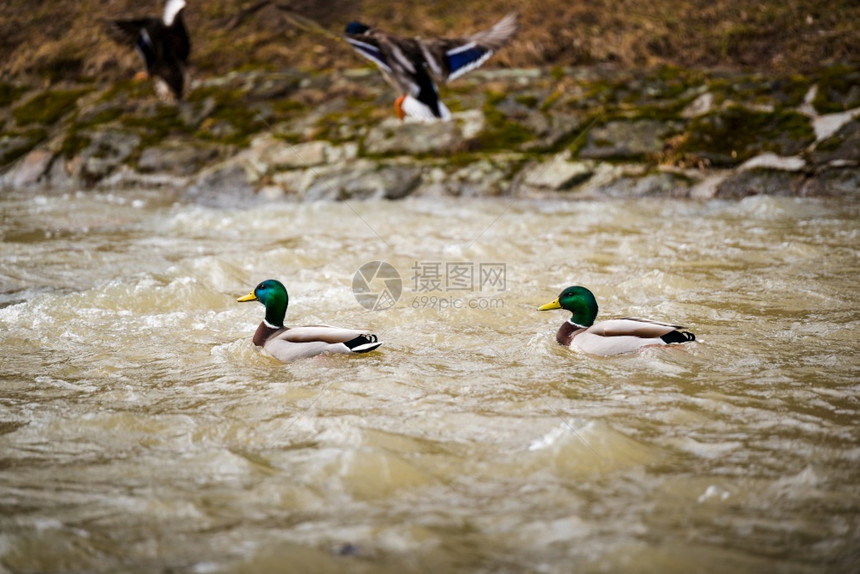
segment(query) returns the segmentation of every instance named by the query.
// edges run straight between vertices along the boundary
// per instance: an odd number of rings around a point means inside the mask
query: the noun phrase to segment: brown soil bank
[[[510,10],[519,11],[523,26],[515,41],[488,63],[488,67],[580,66],[612,62],[622,68],[670,65],[683,68],[719,68],[770,73],[804,72],[838,63],[856,65],[860,60],[860,5],[854,0],[773,0],[755,3],[744,0],[529,0],[514,2],[400,0],[396,2],[361,0],[191,0],[185,12],[192,37],[192,71],[199,76],[220,75],[235,69],[274,66],[309,70],[354,67],[359,61],[345,44],[328,37],[300,31],[285,18],[276,3],[319,22],[325,28],[339,33],[346,22],[356,18],[403,35],[460,35],[487,26]],[[0,79],[49,81],[92,79],[113,80],[127,77],[140,67],[135,54],[114,46],[99,28],[100,18],[133,17],[161,13],[161,2],[143,3],[136,0],[6,0],[0,15]]]

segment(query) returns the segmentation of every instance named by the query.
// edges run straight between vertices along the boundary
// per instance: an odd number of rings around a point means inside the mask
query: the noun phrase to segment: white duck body
[[[557,334],[557,339],[560,343],[573,349],[577,349],[587,353],[607,356],[634,352],[644,347],[670,344],[662,337],[678,331],[684,327],[638,318],[618,318],[599,322],[589,327],[584,327],[568,322],[562,325]]]
[[[341,328],[324,325],[293,327],[273,327],[264,322],[258,327],[253,340],[254,344],[263,348],[270,355],[283,363],[324,354],[347,354],[368,352],[381,345],[375,336],[359,330]]]

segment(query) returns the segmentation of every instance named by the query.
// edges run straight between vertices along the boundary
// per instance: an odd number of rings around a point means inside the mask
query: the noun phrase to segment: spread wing
[[[151,31],[155,30],[160,24],[160,20],[153,18],[142,18],[127,20],[114,20],[106,21],[105,29],[108,36],[118,44],[138,49],[144,59],[149,71],[160,57],[160,48],[152,39]]]
[[[391,68],[381,50],[377,39],[371,35],[364,34],[360,35],[345,35],[344,38],[357,53],[375,63],[381,69],[386,72],[392,72]]]
[[[139,18],[141,19],[119,20],[105,20],[104,25],[107,35],[116,43],[124,46],[135,47],[142,31],[159,20],[152,18]]]
[[[388,83],[400,92],[417,97],[424,92],[431,91],[435,93],[435,88],[422,62],[422,57],[417,40],[397,37],[377,31],[371,31],[363,34],[344,36],[347,41],[357,53],[373,62],[379,67]]]
[[[516,13],[510,13],[491,28],[474,34],[466,38],[452,39],[435,39],[423,40],[419,42],[425,59],[436,77],[445,81],[451,81],[480,66],[513,37],[518,28],[518,17]]]

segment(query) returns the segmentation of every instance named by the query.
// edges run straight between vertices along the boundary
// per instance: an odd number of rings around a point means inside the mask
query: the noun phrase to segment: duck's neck
[[[579,327],[586,328],[593,325],[596,314],[592,309],[582,306],[572,309],[568,309],[573,313],[569,319],[568,322]]]
[[[271,328],[276,329],[283,327],[286,308],[283,306],[270,304],[266,306],[266,313],[264,323],[267,326]]]
[[[577,329],[584,329],[589,327],[594,323],[592,322],[588,323],[576,320],[573,316],[566,322]]]
[[[593,325],[597,314],[597,309],[596,304],[590,304],[590,302],[576,299],[567,303],[564,308],[572,313],[568,321],[572,324],[582,328],[586,328]]]
[[[565,346],[569,346],[575,334],[581,331],[584,327],[574,324],[569,321],[565,321],[560,327],[556,335],[557,342]]]
[[[288,307],[289,299],[286,290],[282,287],[279,289],[273,287],[266,290],[262,295],[258,295],[259,299],[265,306],[265,322],[269,327],[277,329],[283,327],[285,314]]]
[[[265,321],[260,323],[260,324],[255,332],[253,339],[254,344],[258,346],[264,346],[267,340],[273,335],[283,330],[283,327],[277,328],[270,325]]]

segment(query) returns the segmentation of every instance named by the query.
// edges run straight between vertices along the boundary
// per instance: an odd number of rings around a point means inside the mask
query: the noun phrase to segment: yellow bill
[[[539,308],[538,310],[541,311],[556,309],[562,308],[557,297],[555,300],[540,307]]]
[[[240,302],[255,301],[258,299],[253,291],[248,294],[237,299],[237,302]]]

